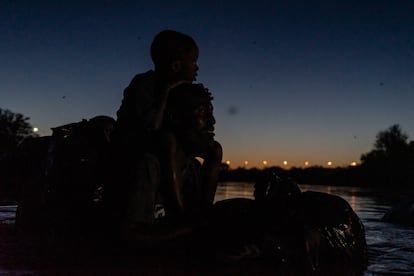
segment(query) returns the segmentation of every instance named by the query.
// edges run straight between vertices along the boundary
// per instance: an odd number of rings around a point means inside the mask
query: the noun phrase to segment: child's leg
[[[164,131],[158,138],[159,146],[158,154],[161,161],[161,171],[163,186],[163,197],[165,202],[167,215],[178,216],[182,215],[184,211],[184,202],[182,190],[183,186],[183,177],[181,169],[182,160],[179,159],[178,150],[178,146],[176,137],[173,133]]]

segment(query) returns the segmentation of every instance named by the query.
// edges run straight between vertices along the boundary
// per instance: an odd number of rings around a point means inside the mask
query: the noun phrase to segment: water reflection
[[[338,187],[315,185],[300,185],[300,187],[303,192],[313,190],[311,191],[315,191],[338,195],[342,197],[347,200],[355,212],[359,212],[364,205],[364,208],[371,206],[373,204],[372,200],[359,196],[358,195],[363,193],[364,189],[353,187]],[[220,184],[217,190],[215,201],[218,201],[231,198],[240,197],[253,199],[254,183],[248,182],[226,182]]]
[[[222,183],[218,186],[215,199],[215,202],[227,199],[239,197],[246,198],[254,199],[253,193],[254,189],[254,183],[246,182],[225,182],[227,183]]]
[[[317,191],[340,196],[346,200],[361,219],[365,227],[367,240],[370,265],[364,275],[413,275],[414,267],[414,228],[405,227],[380,221],[382,217],[389,208],[392,201],[402,195],[395,193],[376,191],[367,188],[309,185],[300,185],[301,191]],[[215,200],[217,201],[236,197],[253,198],[254,183],[247,183],[227,182],[219,184]]]
[[[13,224],[15,220],[17,205],[3,205],[1,206],[0,207],[0,223],[5,224]]]

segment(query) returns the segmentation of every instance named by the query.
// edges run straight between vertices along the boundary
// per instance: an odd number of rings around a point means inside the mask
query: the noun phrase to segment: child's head
[[[176,79],[190,81],[194,81],[197,75],[198,65],[197,67],[198,51],[198,47],[194,40],[188,35],[172,30],[164,30],[157,34],[154,39],[151,46],[151,55],[155,68],[155,70],[171,76]]]

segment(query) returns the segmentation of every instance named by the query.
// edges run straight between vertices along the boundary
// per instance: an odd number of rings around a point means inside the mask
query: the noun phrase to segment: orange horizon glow
[[[238,168],[243,168],[248,169],[257,168],[259,169],[265,167],[282,167],[286,169],[295,168],[323,167],[329,168],[340,167],[347,167],[349,166],[354,167],[359,165],[359,163],[355,161],[335,161],[331,160],[325,161],[319,161],[300,160],[291,160],[293,161],[286,160],[274,161],[270,161],[266,159],[257,160],[249,159],[249,161],[244,159],[240,160],[233,159],[230,161],[229,159],[225,159],[223,162],[233,169]]]

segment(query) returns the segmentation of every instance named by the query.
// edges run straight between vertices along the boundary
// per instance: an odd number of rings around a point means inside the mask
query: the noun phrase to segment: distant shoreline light
[[[259,161],[258,163],[245,160],[243,161],[235,161],[225,160],[224,163],[230,167],[236,168],[238,167],[247,169],[254,168],[279,166],[276,164],[280,164],[282,168],[283,167],[288,169],[291,168],[298,168],[302,167],[306,168],[313,167],[323,167],[334,168],[334,162],[336,167],[346,167],[348,166],[355,167],[359,165],[359,163],[355,161],[350,161],[341,163],[332,161],[328,161],[317,163],[319,162],[312,162],[312,166],[310,161],[295,162],[291,162],[287,160],[283,160],[278,162],[270,162],[266,160]]]

